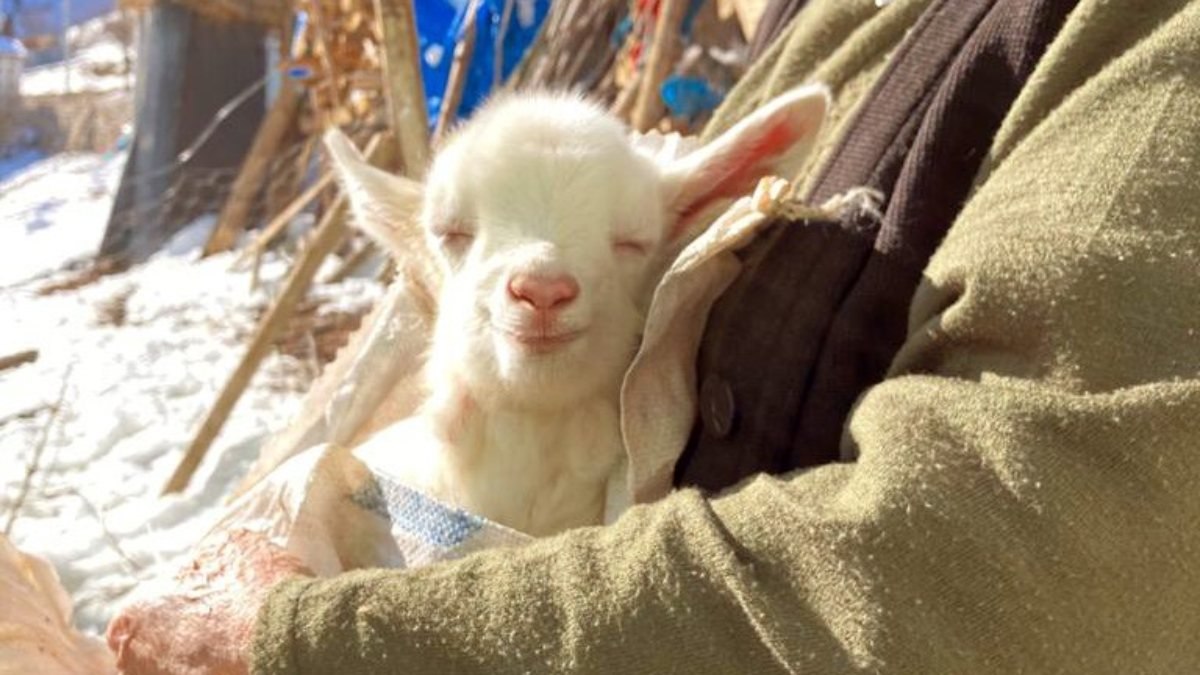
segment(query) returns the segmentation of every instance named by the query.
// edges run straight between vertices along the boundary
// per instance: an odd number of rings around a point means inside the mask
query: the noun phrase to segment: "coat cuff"
[[[270,591],[259,611],[252,646],[250,672],[256,674],[297,675],[301,673],[295,629],[299,607],[307,590],[317,580],[306,578],[298,578],[282,582]]]

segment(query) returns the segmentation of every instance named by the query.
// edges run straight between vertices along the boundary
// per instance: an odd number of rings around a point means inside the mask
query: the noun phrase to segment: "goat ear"
[[[686,231],[694,217],[717,200],[739,197],[750,193],[760,178],[771,174],[792,179],[812,147],[830,104],[830,92],[824,85],[809,85],[795,89],[772,100],[704,146],[666,166],[662,173],[669,212],[675,219],[668,237],[677,238]]]
[[[344,134],[336,129],[330,129],[323,138],[334,171],[349,201],[354,224],[396,258],[414,254],[414,241],[420,242],[420,237],[413,234],[418,231],[412,224],[422,201],[422,189],[419,183],[381,170],[371,165]]]

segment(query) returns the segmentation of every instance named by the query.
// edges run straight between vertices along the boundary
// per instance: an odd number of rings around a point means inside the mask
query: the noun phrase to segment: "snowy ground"
[[[58,268],[67,262],[94,253],[98,248],[126,155],[60,154],[40,161],[36,152],[25,152],[0,165],[0,261],[0,289],[39,273]]]
[[[100,632],[116,605],[139,581],[177,566],[180,556],[209,525],[227,492],[256,455],[261,440],[287,423],[315,374],[313,362],[276,353],[267,359],[184,495],[160,499],[158,493],[242,353],[246,339],[288,267],[285,260],[272,256],[263,263],[261,288],[252,294],[247,273],[230,273],[230,256],[193,261],[211,221],[196,223],[149,263],[70,291],[41,296],[35,292],[47,280],[17,282],[94,248],[101,232],[122,158],[79,155],[50,157],[0,179],[0,314],[7,319],[0,337],[0,357],[33,348],[40,353],[37,362],[0,373],[0,527],[8,521],[29,466],[36,465],[28,495],[15,518],[11,538],[18,547],[52,560],[76,605],[76,624]],[[338,285],[317,286],[313,295],[330,300],[320,311],[359,309],[379,296],[377,284],[353,278]],[[44,433],[45,451],[34,459]]]

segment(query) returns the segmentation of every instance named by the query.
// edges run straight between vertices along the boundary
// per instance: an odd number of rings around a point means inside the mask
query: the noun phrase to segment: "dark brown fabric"
[[[807,4],[808,0],[770,0],[759,19],[749,46],[749,60],[754,63],[785,30],[803,7]]]
[[[717,491],[759,471],[780,472],[836,461],[843,427],[853,402],[869,387],[881,380],[905,335],[908,307],[925,266],[968,195],[976,172],[1006,111],[1077,0],[938,0],[926,10],[864,102],[830,161],[823,168],[808,201],[817,205],[854,187],[870,187],[884,194],[880,220],[862,209],[843,213],[840,223],[781,223],[747,250],[745,270],[712,310],[698,359],[701,418],[676,471],[677,482]],[[714,424],[713,410],[722,412],[726,424]]]

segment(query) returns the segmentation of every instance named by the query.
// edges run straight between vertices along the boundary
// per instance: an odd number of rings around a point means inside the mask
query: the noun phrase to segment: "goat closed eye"
[[[650,246],[648,243],[635,240],[622,240],[613,241],[613,250],[619,254],[634,255],[644,255],[649,252]]]
[[[463,230],[452,229],[448,230],[439,230],[434,233],[442,247],[452,252],[461,252],[470,246],[474,239],[474,234]]]

